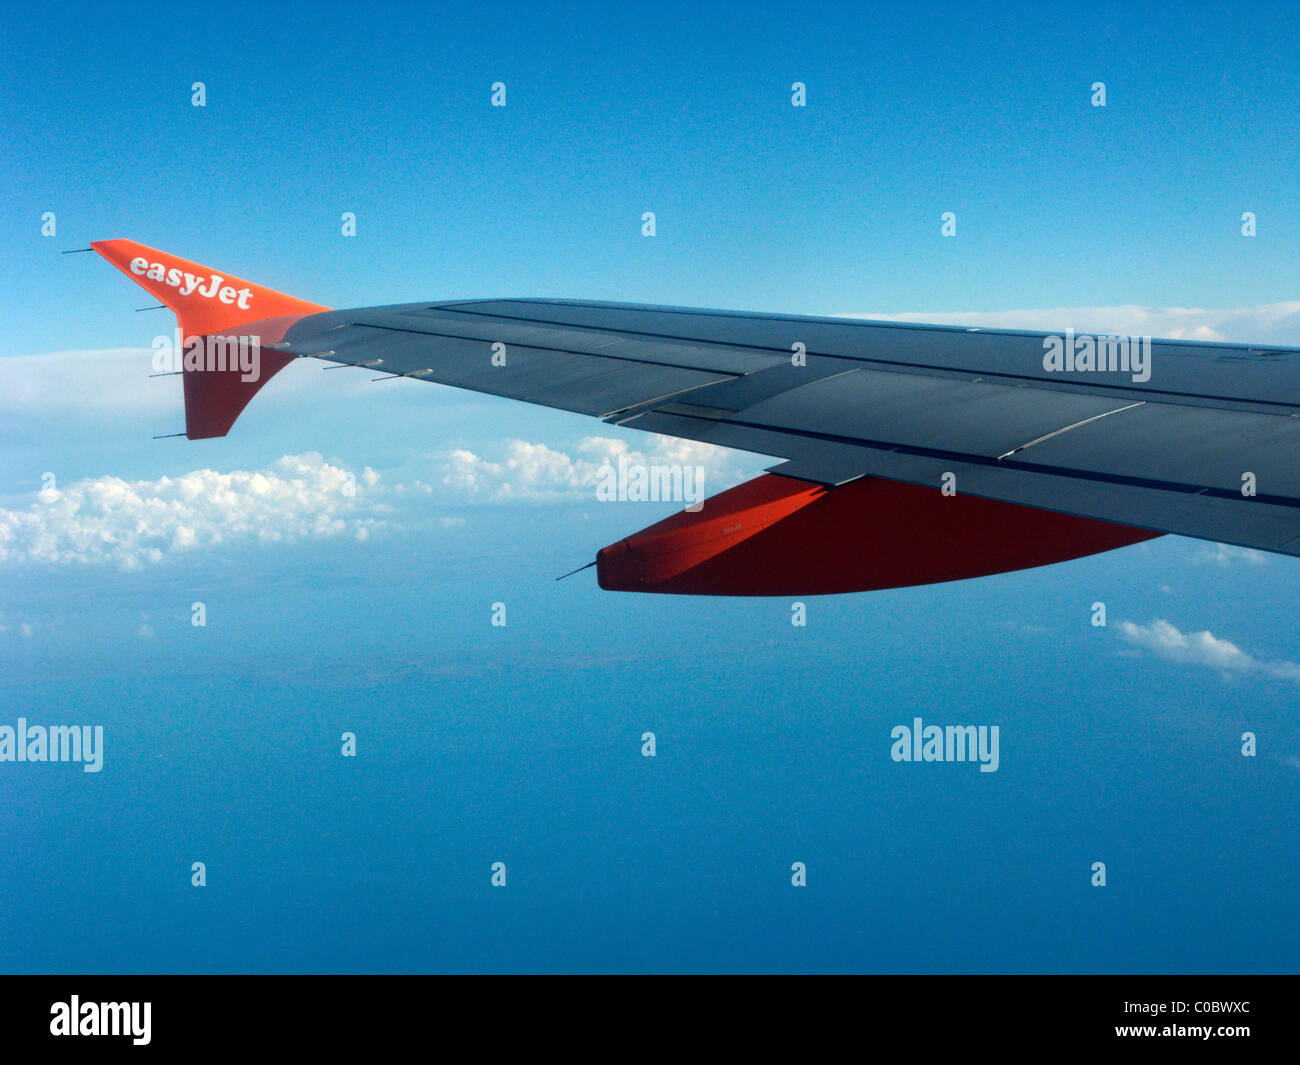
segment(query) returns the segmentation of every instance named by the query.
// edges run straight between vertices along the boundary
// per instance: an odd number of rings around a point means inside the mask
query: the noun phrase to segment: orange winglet
[[[280,341],[292,323],[329,308],[266,288],[130,240],[120,239],[90,243],[94,250],[177,315],[183,339],[183,365],[187,438],[196,439],[224,436],[253,396],[294,357],[265,347]],[[231,341],[242,344],[233,358]]]

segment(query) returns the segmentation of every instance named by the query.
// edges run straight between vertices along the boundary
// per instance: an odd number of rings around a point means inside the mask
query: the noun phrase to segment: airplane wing
[[[712,499],[694,522],[677,517],[641,533],[644,550],[706,558],[676,574],[695,572],[683,586],[647,590],[783,595],[786,587],[839,591],[833,575],[791,574],[780,592],[727,589],[763,581],[729,575],[702,580],[708,567],[770,569],[775,544],[786,550],[811,537],[844,569],[865,552],[880,554],[888,528],[866,535],[861,526],[887,526],[903,512],[912,513],[911,545],[895,542],[866,580],[869,587],[943,580],[1055,561],[1168,532],[1298,556],[1300,548],[1300,348],[1039,333],[560,300],[504,299],[416,304],[305,313],[291,321],[270,348],[284,358],[316,358],[573,411],[615,424],[782,458],[764,489],[720,496],[713,514],[748,514],[752,530],[736,554],[723,527],[706,532]],[[1016,541],[1005,555],[960,543],[972,534],[986,541]],[[936,541],[917,570],[918,536]],[[1033,535],[1057,537],[1057,547],[1028,544]],[[966,500],[958,507],[927,509],[943,498]],[[942,564],[965,551],[981,557]]]
[[[565,301],[502,300],[373,308],[313,315],[289,328],[282,350],[587,414],[607,422],[784,458],[774,472],[832,487],[868,475],[937,488],[945,472],[953,472],[959,492],[1265,550],[1300,555],[1300,350],[1163,340],[1150,342],[1149,380],[1094,370],[1053,373],[1043,368],[1045,334]],[[492,365],[491,348],[505,344],[505,366]],[[804,346],[806,365],[795,365],[796,344]]]

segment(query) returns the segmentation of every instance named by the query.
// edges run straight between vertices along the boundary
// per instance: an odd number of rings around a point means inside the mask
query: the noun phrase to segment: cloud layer
[[[1260,661],[1233,643],[1216,637],[1208,631],[1185,633],[1166,620],[1159,619],[1148,625],[1141,625],[1125,620],[1118,627],[1119,635],[1128,643],[1175,663],[1216,669],[1226,675],[1262,675],[1300,683],[1300,665],[1289,661]]]
[[[290,543],[309,538],[351,536],[363,540],[385,523],[377,473],[366,467],[358,476],[313,454],[283,457],[265,471],[221,473],[203,468],[176,478],[164,477],[155,481],[128,481],[112,476],[83,480],[68,487],[39,492],[33,505],[21,510],[0,509],[0,563],[111,564],[129,570],[160,561],[166,556],[222,545],[248,543]]]
[[[573,456],[546,446],[515,439],[507,441],[501,458],[490,459],[461,448],[447,453],[442,462],[440,482],[447,488],[467,498],[488,501],[554,502],[564,500],[593,500],[601,468],[617,465],[622,458],[630,465],[700,467],[703,471],[705,494],[715,494],[769,463],[721,447],[651,434],[644,449],[635,449],[622,439],[589,436],[578,442]]]
[[[1212,309],[1131,305],[1095,307],[1067,307],[981,312],[877,314],[854,314],[846,317],[1050,332],[1072,328],[1077,332],[1106,333],[1174,339],[1291,345],[1300,345],[1300,301],[1216,310]]]
[[[632,464],[702,466],[706,495],[718,491],[754,472],[737,463],[758,467],[762,461],[716,447],[663,437],[650,437],[647,450],[633,450],[624,440],[590,436],[579,442],[573,454],[522,440],[507,440],[499,457],[487,457],[462,448],[432,456],[416,477],[391,483],[367,466],[358,473],[325,460],[317,453],[285,456],[264,470],[221,472],[207,468],[151,481],[129,481],[108,475],[37,493],[26,508],[0,509],[0,566],[90,564],[135,569],[178,555],[218,547],[343,538],[366,540],[375,532],[428,522],[430,504],[596,502],[595,488],[602,468],[624,459]],[[445,516],[435,519],[443,527],[463,525],[463,519]]]

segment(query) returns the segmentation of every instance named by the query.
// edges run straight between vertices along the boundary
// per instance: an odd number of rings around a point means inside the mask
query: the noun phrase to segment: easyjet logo
[[[241,309],[249,309],[253,291],[248,286],[237,290],[232,286],[224,284],[224,278],[218,274],[204,275],[193,275],[174,267],[169,269],[160,263],[150,263],[144,256],[131,259],[130,270],[132,274],[163,283],[178,289],[181,296],[197,295],[209,299],[216,298],[223,304],[236,305]]]

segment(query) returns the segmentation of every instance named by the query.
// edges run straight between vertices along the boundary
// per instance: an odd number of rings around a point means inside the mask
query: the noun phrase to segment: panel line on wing
[[[1079,427],[1127,410],[1144,405],[1147,401],[1139,401],[1083,419],[1040,436],[997,456],[998,461],[1020,452]]]
[[[614,421],[613,424],[621,424],[622,420],[621,416],[630,415],[639,408],[662,402],[663,401],[698,389],[712,387],[727,379],[722,376],[717,379],[694,384],[667,394],[644,400],[604,414],[600,415],[601,420],[610,421],[619,417],[620,421]]]

